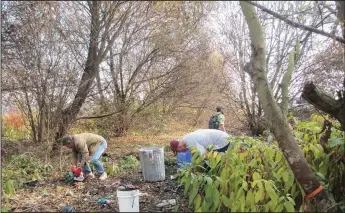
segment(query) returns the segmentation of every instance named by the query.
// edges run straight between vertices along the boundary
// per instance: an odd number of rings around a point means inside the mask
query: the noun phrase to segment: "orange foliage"
[[[4,121],[7,125],[16,129],[22,129],[24,126],[24,121],[23,117],[20,113],[14,112],[12,109],[8,114],[8,115],[3,117]]]

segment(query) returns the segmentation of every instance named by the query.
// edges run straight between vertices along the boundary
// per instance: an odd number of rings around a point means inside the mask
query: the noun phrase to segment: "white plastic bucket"
[[[122,212],[139,212],[139,196],[141,195],[139,192],[139,190],[121,191],[117,190],[117,197],[119,204],[119,211]]]

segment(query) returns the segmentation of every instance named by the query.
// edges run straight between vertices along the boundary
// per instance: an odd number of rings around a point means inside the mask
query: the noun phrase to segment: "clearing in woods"
[[[171,179],[172,175],[176,174],[176,159],[170,151],[165,151],[165,164],[166,180],[157,182],[146,182],[142,180],[142,174],[139,167],[130,168],[123,170],[117,174],[110,176],[104,182],[97,179],[90,180],[83,183],[78,190],[72,186],[64,184],[63,179],[66,172],[70,170],[69,154],[70,150],[62,148],[62,155],[57,155],[49,162],[54,166],[54,170],[49,178],[39,181],[32,185],[15,191],[17,192],[7,200],[2,197],[2,202],[9,211],[20,212],[44,212],[48,211],[53,212],[61,211],[64,206],[73,206],[75,211],[90,212],[111,212],[118,211],[118,206],[116,200],[116,190],[120,183],[125,184],[132,184],[140,187],[140,193],[147,193],[147,195],[140,197],[140,211],[145,212],[168,212],[181,211],[186,212],[191,211],[188,207],[188,201],[183,195],[183,189],[177,185],[176,179]],[[137,137],[133,136],[114,138],[110,140],[106,153],[110,154],[108,161],[104,163],[106,167],[123,158],[130,153],[138,159],[139,148],[144,146],[157,145],[166,146],[171,138],[180,137],[185,133],[184,131],[171,134],[152,137]],[[12,154],[26,154],[37,155],[41,147],[32,146],[28,149],[28,142],[5,142],[3,145],[6,157]],[[158,204],[170,199],[176,199],[176,205],[166,205],[161,208]],[[108,198],[112,203],[108,206],[103,206],[95,201],[103,198]]]

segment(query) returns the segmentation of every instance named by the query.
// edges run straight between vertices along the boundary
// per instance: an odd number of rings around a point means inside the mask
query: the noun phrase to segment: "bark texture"
[[[240,4],[248,25],[251,40],[252,54],[251,61],[245,65],[246,69],[254,82],[258,92],[259,99],[262,105],[266,118],[270,125],[271,131],[273,132],[286,159],[297,180],[301,185],[306,194],[310,194],[318,188],[320,184],[306,160],[291,131],[288,124],[284,118],[283,114],[273,96],[272,91],[268,83],[266,67],[266,55],[264,35],[260,22],[253,6],[246,2],[241,1]],[[325,190],[323,190],[313,198],[311,208],[312,211],[332,212],[336,210],[334,206],[336,206],[333,197]]]
[[[345,132],[345,107],[344,100],[342,99],[336,100],[331,96],[322,91],[315,86],[313,82],[310,82],[306,84],[305,85],[302,92],[302,98],[306,100],[306,101],[314,106],[318,109],[332,116],[340,122],[342,130],[344,130]]]
[[[85,68],[77,92],[73,101],[71,105],[64,110],[62,118],[60,122],[58,131],[55,136],[55,142],[53,146],[53,150],[58,150],[58,145],[59,139],[64,136],[67,132],[71,124],[75,121],[76,117],[85,101],[94,80],[99,70],[99,58],[97,54],[98,50],[98,43],[97,39],[99,36],[99,28],[100,22],[99,18],[100,2],[95,1],[91,3],[91,25],[89,46],[88,50],[88,54]]]

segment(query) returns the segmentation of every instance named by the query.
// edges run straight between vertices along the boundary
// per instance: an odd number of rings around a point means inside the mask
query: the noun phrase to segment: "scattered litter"
[[[171,199],[167,201],[170,203],[168,204],[175,205],[176,205],[176,200],[175,199]]]
[[[163,207],[169,205],[176,205],[176,200],[175,199],[172,199],[168,200],[163,200],[161,203],[157,204],[157,207]]]
[[[56,186],[56,190],[59,192],[63,190],[63,187],[61,186]]]
[[[73,173],[75,177],[83,176],[82,169],[80,168],[78,168],[74,165],[73,165],[71,170]]]
[[[157,204],[157,207],[163,207],[169,205],[169,203],[165,200],[164,199],[161,203]]]
[[[74,207],[70,206],[64,206],[62,210],[62,212],[74,212],[75,211]]]
[[[110,205],[111,201],[107,199],[100,199],[96,201],[98,203],[102,205],[103,206]]]
[[[80,187],[80,185],[76,183],[75,185],[74,183],[74,188],[77,189],[81,188]]]
[[[104,199],[109,199],[114,198],[114,195],[110,194],[111,195],[107,195]]]
[[[82,176],[74,177],[74,180],[80,182],[84,181],[85,177],[84,179],[84,176],[80,175]]]
[[[138,186],[134,186],[134,185],[129,184],[127,185],[120,185],[118,188],[119,191],[129,191],[139,189],[139,187]]]
[[[67,172],[64,178],[64,182],[65,184],[72,183],[74,179],[74,175],[73,172]]]

